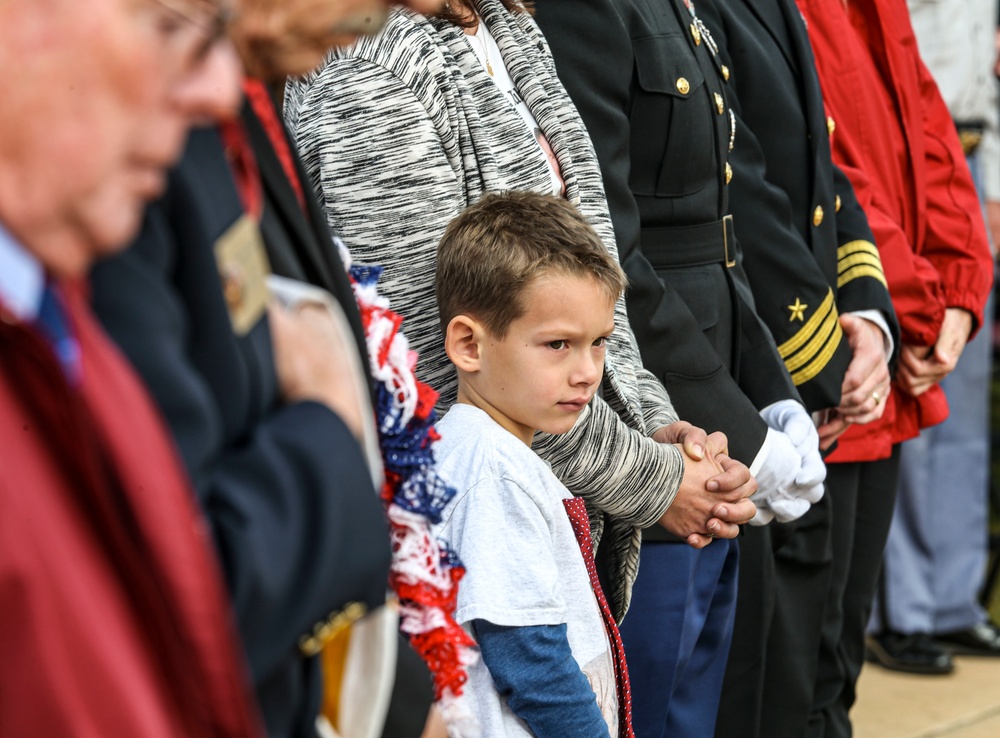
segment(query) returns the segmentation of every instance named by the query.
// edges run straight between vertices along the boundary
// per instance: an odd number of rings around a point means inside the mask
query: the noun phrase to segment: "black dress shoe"
[[[986,656],[1000,656],[1000,627],[990,621],[975,625],[971,628],[944,634],[936,635],[935,639],[954,654]]]
[[[889,631],[868,636],[866,654],[868,660],[890,670],[916,674],[935,675],[950,674],[955,668],[950,654],[939,646],[926,634],[918,634],[906,635]]]

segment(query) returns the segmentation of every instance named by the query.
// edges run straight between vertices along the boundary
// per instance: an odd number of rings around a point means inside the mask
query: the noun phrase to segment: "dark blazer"
[[[744,264],[756,301],[758,312],[771,330],[787,367],[810,411],[839,405],[841,383],[852,354],[838,323],[839,313],[870,309],[881,311],[898,343],[898,328],[871,231],[846,177],[831,163],[829,137],[836,126],[827,118],[806,31],[799,12],[791,0],[701,0],[697,8],[719,47],[722,61],[730,69],[730,100],[737,117],[730,200],[744,252]],[[873,266],[863,270],[850,268],[861,261]]]
[[[272,271],[276,274],[318,286],[333,294],[342,305],[347,304],[352,308],[344,311],[352,326],[361,356],[367,356],[364,335],[348,277],[333,241],[325,216],[309,188],[309,180],[287,136],[293,163],[300,182],[307,189],[304,193],[305,212],[300,204],[263,126],[249,104],[244,104],[241,116],[259,171],[263,187],[264,209],[260,226]]]
[[[726,260],[738,261],[737,246],[723,219],[728,212],[726,173],[731,129],[723,69],[693,28],[691,16],[681,0],[537,0],[535,17],[550,43],[560,78],[580,111],[598,153],[621,261],[630,281],[626,296],[630,319],[645,366],[663,381],[681,417],[709,430],[723,430],[729,437],[732,455],[749,465],[761,446],[767,429],[757,410],[780,399],[797,397],[769,334],[754,312],[749,286],[739,264],[727,269]]]
[[[303,189],[304,211],[266,132],[250,104],[245,104],[241,117],[256,158],[263,186],[264,206],[261,227],[271,268],[277,274],[322,287],[336,296],[341,305],[350,304],[353,308],[345,311],[351,322],[362,356],[367,356],[364,335],[348,278],[333,241],[325,215],[312,191],[310,181],[282,122],[281,133],[289,145],[294,167]],[[416,738],[422,734],[427,713],[433,701],[432,681],[425,663],[410,646],[407,638],[401,634],[398,646],[395,681],[383,731],[384,738]]]
[[[98,267],[93,274],[94,303],[102,322],[144,379],[171,429],[210,524],[227,579],[239,626],[270,736],[314,736],[321,684],[318,661],[302,656],[296,642],[351,600],[374,606],[385,601],[389,552],[384,516],[358,444],[339,418],[323,405],[307,402],[284,405],[279,399],[269,326],[264,316],[243,337],[233,333],[213,252],[215,241],[241,216],[242,209],[217,131],[203,130],[193,133],[181,163],[171,176],[167,195],[148,210],[142,235],[128,252]],[[348,315],[357,311],[349,291],[334,291]],[[322,269],[320,261],[306,265],[304,258],[299,265],[305,272]],[[336,286],[334,264],[328,254],[331,285]],[[275,214],[269,207],[264,216],[265,228]]]

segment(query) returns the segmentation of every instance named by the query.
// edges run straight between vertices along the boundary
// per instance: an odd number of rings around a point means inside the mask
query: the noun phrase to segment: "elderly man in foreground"
[[[123,246],[136,232],[145,202],[160,192],[192,122],[232,110],[237,102],[238,66],[233,48],[217,38],[225,8],[215,2],[188,0],[5,0],[0,6],[0,301],[0,632],[0,736],[246,737],[261,733],[219,571],[191,493],[172,446],[143,387],[94,321],[81,278],[94,260]]]

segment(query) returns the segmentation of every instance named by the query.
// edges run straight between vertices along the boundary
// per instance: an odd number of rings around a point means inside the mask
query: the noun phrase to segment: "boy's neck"
[[[495,422],[529,447],[531,447],[535,429],[527,428],[517,423],[487,401],[478,393],[472,385],[463,378],[459,372],[457,403],[470,405],[478,408],[491,417]]]

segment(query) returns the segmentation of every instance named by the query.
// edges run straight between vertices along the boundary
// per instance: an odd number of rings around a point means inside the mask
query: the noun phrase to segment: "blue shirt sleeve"
[[[537,738],[564,738],[568,736],[607,738],[609,731],[589,682],[574,658],[569,647],[566,624],[516,627],[499,626],[481,619],[473,620],[473,628],[485,663],[499,692],[514,713],[526,723]]]

